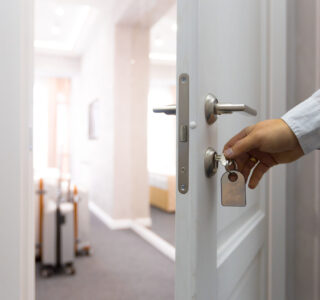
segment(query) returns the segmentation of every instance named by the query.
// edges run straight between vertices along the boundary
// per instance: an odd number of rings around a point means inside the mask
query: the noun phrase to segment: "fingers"
[[[247,128],[245,128],[242,130],[237,134],[230,139],[225,145],[223,151],[233,146],[237,141],[243,139],[246,135],[247,137]]]
[[[225,155],[227,159],[233,159],[244,153],[248,152],[258,147],[258,141],[254,136],[250,135],[249,135],[245,137],[236,142],[233,146],[229,148],[224,151],[224,155]]]
[[[270,168],[271,167],[278,164],[278,163],[271,154],[259,151],[260,150],[253,150],[248,154],[253,157],[260,161],[264,164]]]
[[[253,167],[258,163],[253,161],[252,162],[249,158],[248,160],[241,171],[241,172],[243,175],[245,179],[245,182],[247,182],[247,180]]]
[[[248,135],[251,131],[252,130],[252,126],[248,126],[250,127],[247,127],[242,130],[228,141],[225,145],[223,151],[227,149],[232,147],[236,142],[242,139]]]
[[[235,160],[239,171],[241,172],[247,163],[250,157],[249,154],[246,153],[236,158]]]
[[[248,160],[241,171],[245,178],[246,183],[251,171],[255,166],[254,172],[253,170],[250,180],[249,185],[250,188],[255,188],[258,184],[261,178],[265,172],[266,172],[272,167],[278,164],[276,160],[273,157],[273,156],[267,153],[262,152],[258,150],[253,150],[249,152],[249,157],[254,157],[258,162],[254,160],[248,159]]]
[[[253,189],[256,187],[263,176],[269,169],[270,167],[261,162],[258,163],[258,164],[253,171],[249,182],[249,186],[252,190]]]

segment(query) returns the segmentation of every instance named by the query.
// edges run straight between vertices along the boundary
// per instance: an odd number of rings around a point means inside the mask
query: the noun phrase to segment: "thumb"
[[[224,154],[227,159],[233,159],[239,156],[244,153],[248,152],[258,147],[257,142],[252,135],[249,135],[235,143],[232,147],[229,148],[224,151]]]

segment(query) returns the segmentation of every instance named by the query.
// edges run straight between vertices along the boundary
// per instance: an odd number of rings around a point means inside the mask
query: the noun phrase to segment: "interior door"
[[[269,79],[275,70],[283,74],[286,65],[281,63],[272,70],[274,46],[272,42],[277,35],[285,31],[285,20],[276,24],[273,14],[277,14],[281,21],[284,9],[276,11],[272,6],[275,1],[257,0],[204,0],[198,1],[178,0],[178,52],[177,66],[178,78],[177,125],[177,177],[176,244],[176,300],[201,299],[235,300],[282,299],[272,297],[270,283],[272,260],[270,249],[270,228],[268,220],[271,181],[264,179],[255,190],[246,189],[247,206],[243,207],[222,207],[220,181],[224,168],[220,165],[216,174],[212,178],[207,178],[204,171],[204,158],[207,148],[212,147],[220,154],[225,143],[243,128],[271,116],[274,108],[270,108],[270,100],[273,89],[272,85],[275,79]],[[236,113],[220,115],[212,125],[207,124],[204,111],[205,98],[210,93],[214,94],[220,102],[245,104],[258,110],[258,117],[250,117]]]

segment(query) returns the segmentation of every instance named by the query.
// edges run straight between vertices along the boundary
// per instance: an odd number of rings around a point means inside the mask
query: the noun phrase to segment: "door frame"
[[[302,298],[318,300],[320,294],[319,283],[320,274],[319,255],[319,243],[314,241],[320,240],[319,226],[315,226],[313,230],[309,230],[309,224],[318,224],[320,211],[319,203],[320,189],[319,185],[320,179],[320,151],[314,151],[288,167],[287,190],[288,195],[287,218],[287,298],[293,300]],[[307,4],[297,1],[288,1],[288,49],[290,49],[288,59],[288,72],[289,76],[288,95],[288,108],[295,106],[311,95],[320,88],[320,4],[319,0],[312,0]]]
[[[268,262],[267,299],[277,299],[282,300],[286,299],[286,211],[287,193],[286,186],[287,182],[286,165],[281,165],[270,170],[267,180],[268,194],[268,205],[267,209],[268,213]],[[271,0],[269,4],[269,73],[268,118],[280,118],[287,110],[287,87],[288,83],[287,66],[287,58],[288,54],[287,45],[287,0]]]
[[[285,299],[285,234],[286,178],[286,170],[284,166],[279,166],[270,171],[267,177],[268,209],[268,299]],[[287,25],[287,0],[270,0],[268,4],[269,42],[268,48],[269,66],[268,78],[269,86],[268,118],[280,117],[287,109]],[[20,243],[20,271],[17,289],[21,290],[20,299],[34,299],[34,215],[32,191],[32,154],[27,153],[23,147],[20,151],[22,174],[27,175],[26,179],[22,181],[21,190],[24,195],[20,198],[21,210],[21,222],[19,231],[12,233],[19,237]],[[19,27],[21,50],[18,58],[21,62],[22,68],[21,73],[17,74],[22,83],[20,87],[22,92],[21,109],[18,113],[21,117],[20,140],[23,145],[29,148],[31,143],[32,120],[31,116],[32,112],[33,54],[33,0],[15,0],[20,10]],[[192,28],[191,24],[182,24],[182,28],[190,30],[190,34],[196,34],[196,28]],[[178,17],[179,10],[187,0],[178,0]],[[196,0],[192,5],[197,9]],[[179,288],[180,284],[175,286]]]
[[[33,21],[34,10],[33,0],[11,0],[2,5],[5,16],[1,21],[3,25],[4,31],[0,31],[1,38],[6,46],[0,59],[5,62],[1,70],[2,76],[8,84],[2,86],[1,91],[6,98],[3,103],[5,116],[4,120],[9,120],[4,128],[2,126],[2,135],[4,143],[2,147],[2,153],[11,153],[6,158],[6,165],[10,164],[9,169],[3,168],[1,176],[3,185],[5,181],[7,186],[2,186],[2,194],[6,195],[0,205],[3,214],[1,226],[2,232],[6,232],[1,239],[5,256],[0,274],[1,282],[0,299],[27,300],[35,300],[35,256],[33,182],[32,146],[32,119],[33,85]],[[6,138],[10,132],[10,138]]]
[[[276,166],[265,177],[266,212],[267,224],[267,241],[266,265],[267,275],[265,279],[267,283],[265,299],[285,300],[286,292],[286,179],[286,166]],[[267,64],[266,68],[267,86],[266,103],[263,103],[266,112],[264,118],[280,118],[287,111],[287,0],[272,0],[261,2],[267,13],[267,43],[266,47]],[[192,234],[192,224],[188,221],[191,217],[192,205],[182,203],[179,210],[179,193],[177,189],[176,234],[177,238],[175,300],[186,300],[193,299],[193,293],[196,289],[193,278],[193,263],[191,253],[194,249],[195,240]],[[177,87],[179,75],[185,73],[196,72],[197,66],[196,60],[197,50],[196,43],[190,44],[190,40],[196,41],[198,37],[199,26],[194,26],[199,17],[198,1],[178,0],[177,11],[178,18],[177,73]],[[194,97],[195,92],[190,88],[190,97]],[[187,22],[192,18],[196,22]],[[187,247],[178,246],[183,244]],[[177,89],[177,100],[179,95]]]
[[[31,300],[35,298],[35,248],[34,199],[33,176],[33,94],[34,68],[34,0],[18,0],[19,4],[21,16],[20,25],[20,38],[21,46],[20,57],[22,70],[20,75],[21,79],[22,100],[21,103],[21,137],[23,148],[20,150],[22,159],[21,163],[22,175],[21,220],[21,267],[21,299]]]

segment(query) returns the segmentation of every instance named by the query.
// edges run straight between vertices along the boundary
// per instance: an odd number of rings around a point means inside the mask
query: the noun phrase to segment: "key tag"
[[[223,206],[238,207],[242,207],[246,206],[246,186],[244,177],[241,172],[239,172],[236,162],[233,159],[226,167],[226,172],[222,175],[221,180],[221,203]],[[235,166],[234,170],[229,170],[232,164]]]

